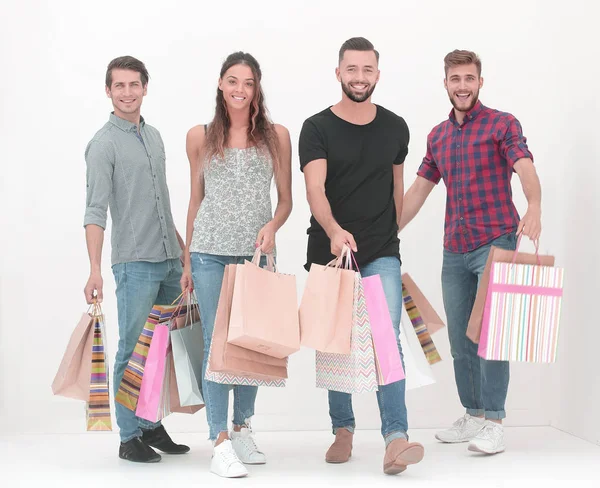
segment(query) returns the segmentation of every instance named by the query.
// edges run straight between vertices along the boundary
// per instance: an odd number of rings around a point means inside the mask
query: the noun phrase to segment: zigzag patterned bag
[[[330,353],[316,352],[316,387],[325,389],[353,394],[377,391],[378,385],[373,342],[362,281],[360,273],[356,272],[355,276],[351,336],[351,351],[349,355]]]

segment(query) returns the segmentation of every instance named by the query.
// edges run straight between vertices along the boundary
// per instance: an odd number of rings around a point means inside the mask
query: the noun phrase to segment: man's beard
[[[464,113],[468,112],[475,106],[478,101],[479,90],[476,92],[471,94],[471,103],[465,108],[460,108],[458,107],[454,97],[448,93],[451,103],[456,110],[460,112],[464,112]]]
[[[360,103],[368,100],[371,96],[376,86],[376,83],[371,86],[369,90],[367,90],[364,94],[356,95],[352,90],[350,86],[342,81],[341,84],[343,91],[348,97],[348,98],[354,102]]]

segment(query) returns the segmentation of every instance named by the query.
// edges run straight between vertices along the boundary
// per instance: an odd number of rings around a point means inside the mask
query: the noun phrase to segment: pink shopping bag
[[[148,420],[152,422],[156,422],[162,418],[161,409],[161,401],[165,372],[165,367],[169,343],[169,326],[160,324],[155,327],[144,370],[136,412],[136,416]]]
[[[385,385],[405,379],[405,375],[401,360],[396,338],[380,275],[374,275],[363,278],[363,284],[367,307],[370,321],[378,373],[378,384]]]

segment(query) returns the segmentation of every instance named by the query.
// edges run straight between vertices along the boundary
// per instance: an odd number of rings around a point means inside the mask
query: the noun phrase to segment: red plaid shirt
[[[527,146],[520,123],[513,115],[488,108],[478,103],[466,114],[462,126],[458,123],[452,110],[448,119],[437,126],[430,132],[427,141],[427,152],[417,174],[436,184],[443,179],[447,189],[444,247],[451,252],[464,253],[474,250],[509,232],[516,230],[520,218],[512,200],[511,180],[514,164],[521,158],[533,158]]]

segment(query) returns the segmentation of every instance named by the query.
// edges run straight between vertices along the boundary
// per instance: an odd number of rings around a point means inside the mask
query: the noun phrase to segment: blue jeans
[[[155,304],[166,305],[171,304],[181,293],[180,282],[182,271],[180,259],[172,259],[156,263],[140,261],[117,264],[112,267],[116,283],[116,289],[119,331],[119,338],[114,371],[113,387],[116,395],[126,367],[136,345],[150,312]],[[116,417],[120,432],[121,441],[125,442],[142,435],[142,430],[151,430],[159,426],[161,422],[155,423],[136,417],[134,412],[122,405],[115,402]]]
[[[509,363],[504,361],[491,361],[480,358],[477,354],[478,348],[466,335],[467,326],[471,314],[480,280],[492,245],[509,250],[514,250],[516,246],[516,233],[509,233],[498,238],[486,245],[467,253],[454,253],[444,250],[442,277],[443,300],[448,322],[448,330],[455,373],[455,379],[460,399],[468,414],[496,420],[505,418],[505,404],[509,381]]]
[[[383,386],[379,386],[377,397],[382,425],[381,432],[385,440],[386,446],[393,440],[399,438],[409,439],[407,433],[408,429],[407,412],[405,401],[405,379]],[[379,274],[380,275],[401,357],[403,363],[403,355],[399,337],[400,331],[400,322],[403,305],[401,273],[400,260],[396,257],[381,257],[361,268],[361,276],[366,277]],[[352,396],[347,393],[329,391],[329,409],[334,435],[340,427],[354,432],[355,422],[352,406]]]
[[[205,379],[208,358],[214,327],[216,313],[224,274],[225,266],[229,264],[242,264],[245,260],[252,261],[252,256],[239,257],[235,256],[222,256],[199,253],[191,253],[192,278],[199,306],[203,330],[204,344],[204,355],[202,377],[203,395],[206,405],[206,411],[209,428],[209,439],[215,441],[221,432],[228,432],[227,421],[230,385],[216,383]],[[234,396],[233,424],[238,426],[249,425],[249,420],[253,416],[258,387],[237,385],[233,387]],[[264,255],[260,265],[265,265],[266,261]]]

